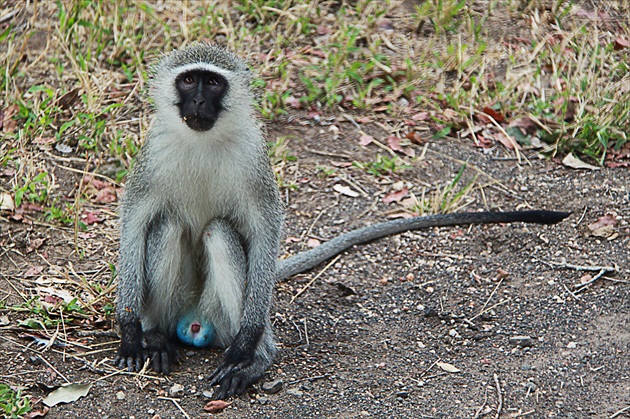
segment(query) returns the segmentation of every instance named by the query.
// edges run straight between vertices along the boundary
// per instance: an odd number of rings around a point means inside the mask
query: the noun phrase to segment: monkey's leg
[[[239,331],[242,318],[244,292],[246,277],[247,262],[240,235],[225,221],[218,220],[213,222],[204,230],[203,240],[206,253],[206,283],[199,304],[199,311],[203,313],[205,319],[209,319],[215,327],[217,333],[216,344],[222,347],[230,346],[226,354],[226,358],[220,367],[212,375],[211,385],[220,384],[220,387],[214,398],[221,399],[242,393],[252,384],[258,381],[273,360],[276,349],[269,321],[265,319],[264,332],[254,348],[234,348],[234,338]],[[230,353],[239,353],[243,351],[254,353],[252,359],[247,362],[237,359],[230,359]]]
[[[214,345],[223,348],[229,346],[238,331],[242,315],[243,295],[246,278],[246,259],[240,236],[225,220],[214,220],[204,230],[202,237],[203,247],[203,274],[205,279],[202,292],[198,303],[197,312],[203,319],[210,322],[214,326],[216,333]]]

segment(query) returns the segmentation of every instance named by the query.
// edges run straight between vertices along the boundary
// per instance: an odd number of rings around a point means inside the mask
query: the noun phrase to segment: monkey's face
[[[179,100],[176,104],[183,122],[190,128],[196,131],[207,131],[211,129],[218,118],[219,114],[222,109],[222,99],[226,92],[228,87],[228,83],[224,76],[217,73],[205,70],[192,70],[180,74],[175,81],[175,86],[178,92]]]

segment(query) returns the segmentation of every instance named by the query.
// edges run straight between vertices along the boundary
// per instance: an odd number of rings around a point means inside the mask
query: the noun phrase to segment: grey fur
[[[152,358],[155,370],[167,372],[175,352],[166,342],[173,335],[179,317],[197,304],[200,312],[213,313],[219,343],[228,347],[224,362],[212,376],[213,382],[220,384],[219,397],[226,397],[239,392],[258,379],[272,361],[276,351],[274,339],[269,322],[269,308],[276,276],[275,271],[283,213],[275,177],[269,163],[266,145],[253,115],[249,71],[243,61],[223,48],[206,44],[196,44],[165,56],[158,64],[151,83],[151,92],[156,105],[156,114],[141,153],[129,176],[121,208],[121,231],[117,315],[121,331],[121,346],[117,359],[118,365],[136,368],[147,358]],[[219,72],[227,79],[229,87],[223,99],[223,110],[213,128],[206,132],[194,132],[178,118],[174,78],[184,70],[193,68]],[[215,263],[207,252],[210,248],[225,259]]]

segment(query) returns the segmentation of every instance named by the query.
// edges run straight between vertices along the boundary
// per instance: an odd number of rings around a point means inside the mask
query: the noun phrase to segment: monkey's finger
[[[162,370],[163,374],[168,375],[170,374],[170,361],[168,352],[161,352],[161,357]]]
[[[158,373],[162,372],[162,370],[160,362],[160,355],[158,351],[153,351],[150,356],[151,360],[151,364],[154,371]]]
[[[142,363],[141,357],[138,356],[133,358],[135,358],[135,370],[136,372],[141,371],[143,362]]]
[[[219,390],[215,397],[220,400],[226,399],[237,394],[238,392],[237,390],[241,381],[240,377],[238,376],[228,376],[221,381],[220,385]]]
[[[126,364],[128,372],[129,372],[138,371],[133,369],[135,364],[134,360],[135,358],[130,356],[126,358]]]

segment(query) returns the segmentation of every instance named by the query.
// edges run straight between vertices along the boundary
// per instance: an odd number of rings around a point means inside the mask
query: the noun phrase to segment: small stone
[[[525,347],[529,347],[533,346],[533,341],[531,337],[527,336],[513,336],[509,338],[510,345],[511,344],[516,346]]]
[[[207,389],[202,391],[202,395],[207,398],[212,398],[214,393],[214,391],[212,390],[207,390]]]
[[[124,400],[125,398],[125,393],[122,391],[118,391],[116,394],[116,398],[119,400]]]
[[[300,390],[296,388],[289,388],[291,389],[287,389],[286,393],[294,396],[300,397],[303,395],[303,391]]]
[[[569,349],[573,349],[577,348],[577,343],[575,342],[570,342],[567,344],[567,348]]]
[[[184,391],[184,387],[180,384],[175,383],[169,390],[169,395],[172,397],[182,394]]]
[[[524,371],[528,371],[532,369],[531,366],[532,365],[526,364],[522,364],[521,366],[521,370]]]
[[[268,402],[268,398],[264,397],[259,397],[257,400],[258,403],[262,405],[266,405]]]
[[[461,337],[459,333],[454,329],[450,329],[449,332],[449,336],[457,338]]]
[[[282,389],[283,385],[283,383],[282,379],[276,379],[276,380],[268,382],[263,383],[262,386],[262,390],[266,393],[270,394],[274,394],[278,392]]]
[[[396,393],[396,397],[403,398],[407,398],[409,396],[409,392],[407,391],[400,391]]]

